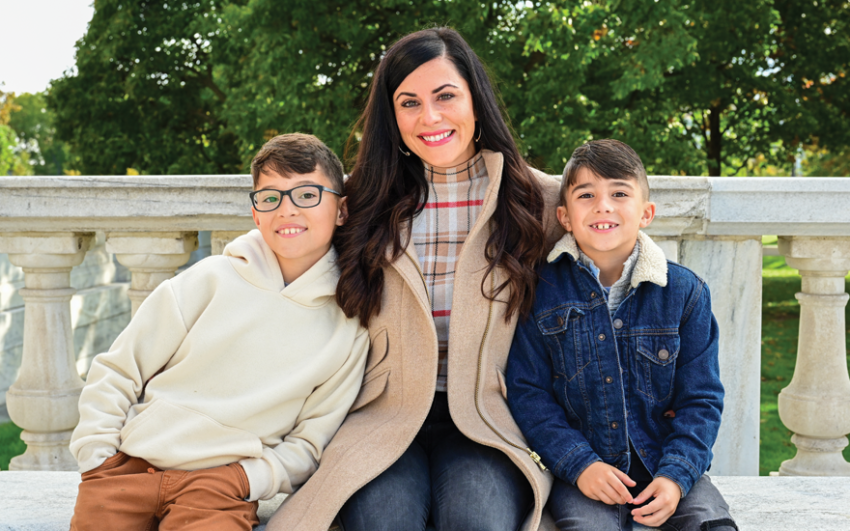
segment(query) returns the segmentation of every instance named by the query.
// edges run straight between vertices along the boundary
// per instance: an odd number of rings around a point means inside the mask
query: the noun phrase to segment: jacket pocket
[[[549,354],[556,377],[563,377],[566,382],[572,382],[588,364],[591,358],[590,348],[584,315],[584,311],[575,307],[568,306],[555,309],[541,314],[537,321],[537,326],[542,336],[542,341]]]
[[[155,400],[143,411],[128,422],[121,431],[121,443],[120,450],[130,455],[144,459],[159,468],[187,469],[221,466],[245,458],[262,457],[262,444],[258,436],[252,433],[222,424],[205,414],[162,400]]]
[[[675,373],[676,360],[680,349],[680,338],[678,334],[666,334],[662,335],[646,335],[637,337],[638,367],[637,374],[640,384],[639,388],[641,392],[650,397],[657,402],[663,402],[669,399],[672,392]]]
[[[388,369],[377,374],[369,374],[362,385],[359,393],[355,401],[350,408],[349,413],[353,412],[362,408],[376,399],[383,394],[386,388],[391,370]]]
[[[580,316],[584,315],[583,311],[574,307],[561,307],[542,313],[537,322],[538,327],[542,335],[549,336],[565,332],[569,327],[571,318],[576,319]]]

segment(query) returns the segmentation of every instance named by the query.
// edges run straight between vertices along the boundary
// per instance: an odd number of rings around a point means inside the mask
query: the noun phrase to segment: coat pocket
[[[388,369],[377,374],[368,374],[355,401],[350,408],[349,413],[359,410],[376,399],[383,394],[386,388],[391,370]]]
[[[650,397],[657,402],[663,402],[669,399],[672,392],[675,375],[676,360],[680,349],[680,338],[678,334],[665,334],[661,335],[646,335],[637,337],[638,367],[638,376],[641,392]]]
[[[240,429],[224,425],[204,414],[163,400],[155,400],[139,414],[131,419],[121,431],[121,451],[146,460],[157,467],[165,469],[185,469],[206,468],[228,464],[244,458],[262,457],[262,443],[257,435]]]
[[[389,342],[388,333],[386,328],[382,328],[370,336],[370,348],[367,359],[365,371],[367,380],[371,372],[380,365],[382,361],[386,358],[389,348]]]

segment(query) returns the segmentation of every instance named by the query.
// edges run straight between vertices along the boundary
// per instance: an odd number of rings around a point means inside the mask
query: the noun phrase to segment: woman
[[[336,246],[341,274],[336,298],[348,316],[358,315],[370,332],[372,344],[363,388],[346,421],[324,453],[320,468],[310,481],[286,502],[268,525],[268,530],[326,530],[337,512],[345,531],[423,530],[430,521],[439,530],[536,531],[553,479],[536,462],[540,458],[527,446],[505,403],[503,370],[518,317],[530,309],[536,280],[534,265],[542,258],[547,244],[559,236],[556,222],[543,214],[554,212],[559,182],[526,166],[502,117],[493,88],[479,59],[456,31],[440,28],[412,33],[391,46],[375,73],[368,104],[355,130],[363,130],[356,161],[346,186],[350,218],[337,234]]]

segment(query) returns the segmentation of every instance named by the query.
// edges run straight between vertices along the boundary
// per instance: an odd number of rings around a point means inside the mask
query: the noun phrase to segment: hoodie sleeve
[[[353,342],[350,353],[342,365],[330,378],[315,389],[306,400],[294,427],[281,443],[273,447],[263,447],[262,457],[239,460],[248,477],[251,491],[248,501],[271,498],[280,492],[291,494],[317,470],[323,452],[342,423],[358,394],[362,382],[369,345],[368,330],[358,326],[358,332]]]
[[[117,451],[121,441],[120,433],[126,421],[129,409],[137,403],[146,382],[167,364],[185,338],[187,330],[171,286],[171,281],[165,281],[152,292],[143,303],[127,327],[118,337],[108,351],[95,357],[88,373],[87,380],[79,401],[80,421],[72,435],[70,449],[83,473],[96,468]]]

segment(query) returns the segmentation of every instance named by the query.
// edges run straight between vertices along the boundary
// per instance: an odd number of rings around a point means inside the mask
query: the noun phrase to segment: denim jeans
[[[446,393],[438,392],[426,421],[413,442],[395,464],[352,496],[338,514],[344,531],[423,531],[430,522],[438,531],[513,531],[519,529],[533,505],[533,494],[528,481],[517,467],[501,451],[475,443],[461,434],[450,417]]]
[[[634,528],[631,512],[636,506],[630,505],[609,505],[587,498],[577,487],[556,478],[549,500],[549,508],[554,518],[559,531],[630,531]],[[722,496],[707,476],[703,475],[694,485],[686,497],[681,499],[674,514],[658,528],[667,531],[737,531],[737,527],[729,513],[729,508]],[[633,496],[637,496],[649,483],[639,483],[636,487],[629,489]]]

